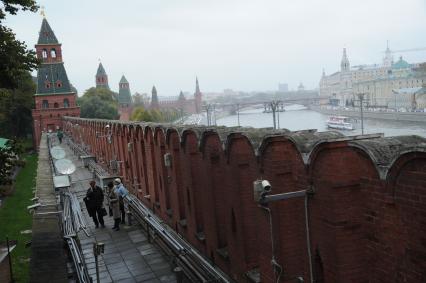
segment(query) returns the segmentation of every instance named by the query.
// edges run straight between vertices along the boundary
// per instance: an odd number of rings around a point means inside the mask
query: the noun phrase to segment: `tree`
[[[35,85],[30,74],[27,72],[23,72],[16,79],[17,87],[14,89],[0,89],[0,136],[9,138],[16,137],[23,138],[32,133],[32,118],[31,111],[34,107],[33,95],[35,92]]]
[[[148,110],[147,110],[142,107],[136,107],[133,111],[130,120],[134,121],[155,122],[171,122],[175,121],[180,117],[180,113],[178,110],[174,109],[166,109],[161,111],[156,109]]]
[[[15,35],[11,29],[3,25],[3,22],[7,14],[15,15],[19,10],[36,12],[38,8],[34,0],[1,0],[3,7],[0,7],[0,88],[11,89],[17,88],[19,84],[19,79],[22,75],[24,73],[31,71],[37,67],[39,63],[36,57],[36,53],[32,50],[28,50],[26,44],[16,39]]]
[[[81,103],[80,109],[82,118],[89,118],[110,119],[118,119],[118,113],[117,108],[114,104],[107,101],[103,100],[98,96],[92,96],[85,99],[83,103]]]
[[[12,180],[11,179],[11,174],[14,167],[17,163],[17,157],[22,151],[22,149],[18,146],[17,142],[13,140],[9,140],[3,148],[0,148],[0,186],[5,185],[11,184]]]
[[[116,103],[116,97],[119,95],[106,88],[99,88],[93,87],[88,89],[87,89],[82,97],[83,98],[89,97],[96,96],[107,102]]]
[[[78,103],[80,106],[81,114],[79,115],[83,118],[88,118],[111,119],[117,119],[119,115],[118,114],[117,102],[114,97],[114,93],[106,88],[98,88],[92,87],[86,91],[82,97],[78,99]]]
[[[146,110],[142,107],[136,107],[133,111],[131,115],[130,120],[134,121],[138,121],[151,122],[153,121],[152,117],[149,111],[150,110]]]
[[[135,93],[133,96],[133,103],[135,107],[144,107],[144,99],[143,95],[139,93]]]

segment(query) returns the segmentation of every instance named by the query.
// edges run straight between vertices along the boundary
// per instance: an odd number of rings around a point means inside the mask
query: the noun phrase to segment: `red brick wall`
[[[161,125],[143,124],[121,124],[110,121],[70,119],[65,124],[77,142],[81,131],[84,142],[89,144],[92,152],[106,159],[105,165],[114,151],[128,166],[122,166],[122,174],[127,186],[167,223],[237,282],[247,282],[246,272],[257,270],[263,282],[277,282],[278,276],[270,262],[273,257],[282,270],[280,282],[296,282],[296,277],[303,277],[306,283],[310,281],[310,262],[312,267],[315,282],[425,282],[426,270],[425,206],[426,196],[426,154],[417,147],[412,152],[396,156],[388,168],[378,167],[369,152],[339,140],[314,144],[310,141],[295,143],[290,134],[249,139],[249,130],[241,129],[242,133],[236,133],[224,128],[166,128]],[[253,200],[253,180],[268,179],[275,193],[309,190],[311,194],[307,197],[308,223],[305,214],[305,201],[304,197],[270,203],[273,230],[271,236],[268,210],[259,207]],[[96,131],[102,131],[107,123],[111,123],[113,144],[108,144],[95,136]],[[165,153],[171,153],[171,167],[165,167],[164,158]],[[128,152],[128,143],[132,143],[132,153]],[[274,243],[274,253],[272,253],[272,238]]]

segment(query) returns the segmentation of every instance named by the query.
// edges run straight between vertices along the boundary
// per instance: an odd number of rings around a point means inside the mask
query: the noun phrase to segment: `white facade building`
[[[426,76],[424,72],[416,72],[415,70],[420,64],[410,64],[400,57],[398,61],[394,62],[391,50],[387,47],[382,64],[351,66],[347,55],[346,48],[343,49],[343,53],[341,61],[341,67],[339,71],[327,76],[324,71],[321,78],[319,87],[321,96],[329,96],[331,104],[336,105],[345,106],[357,104],[356,93],[365,93],[365,100],[368,106],[375,107],[387,107],[392,108],[395,100],[395,94],[394,90],[405,88],[412,88],[421,87],[426,81]]]

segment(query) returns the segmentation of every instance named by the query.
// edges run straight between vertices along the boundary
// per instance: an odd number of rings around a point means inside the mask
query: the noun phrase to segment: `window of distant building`
[[[54,108],[59,108],[59,105],[56,101],[54,104]]]
[[[45,81],[45,88],[49,89],[51,86],[50,82],[49,81]]]
[[[42,51],[42,58],[46,59],[47,57],[47,51],[48,50],[44,49]]]
[[[62,83],[59,79],[56,83],[56,87],[59,88],[61,88],[62,87]]]
[[[64,104],[64,108],[68,108],[69,106],[69,100],[68,99],[64,99],[63,104]]]
[[[43,100],[42,103],[42,108],[45,109],[49,108],[49,105],[48,100]]]
[[[56,58],[56,51],[53,47],[51,50],[51,56],[52,58]]]

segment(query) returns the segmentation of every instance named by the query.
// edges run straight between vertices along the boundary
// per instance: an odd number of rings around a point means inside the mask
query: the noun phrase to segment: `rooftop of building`
[[[55,35],[46,18],[43,18],[42,24],[41,27],[37,44],[59,44],[59,43]]]
[[[403,69],[410,68],[411,66],[407,61],[403,60],[402,55],[397,62],[392,65],[392,69]]]

